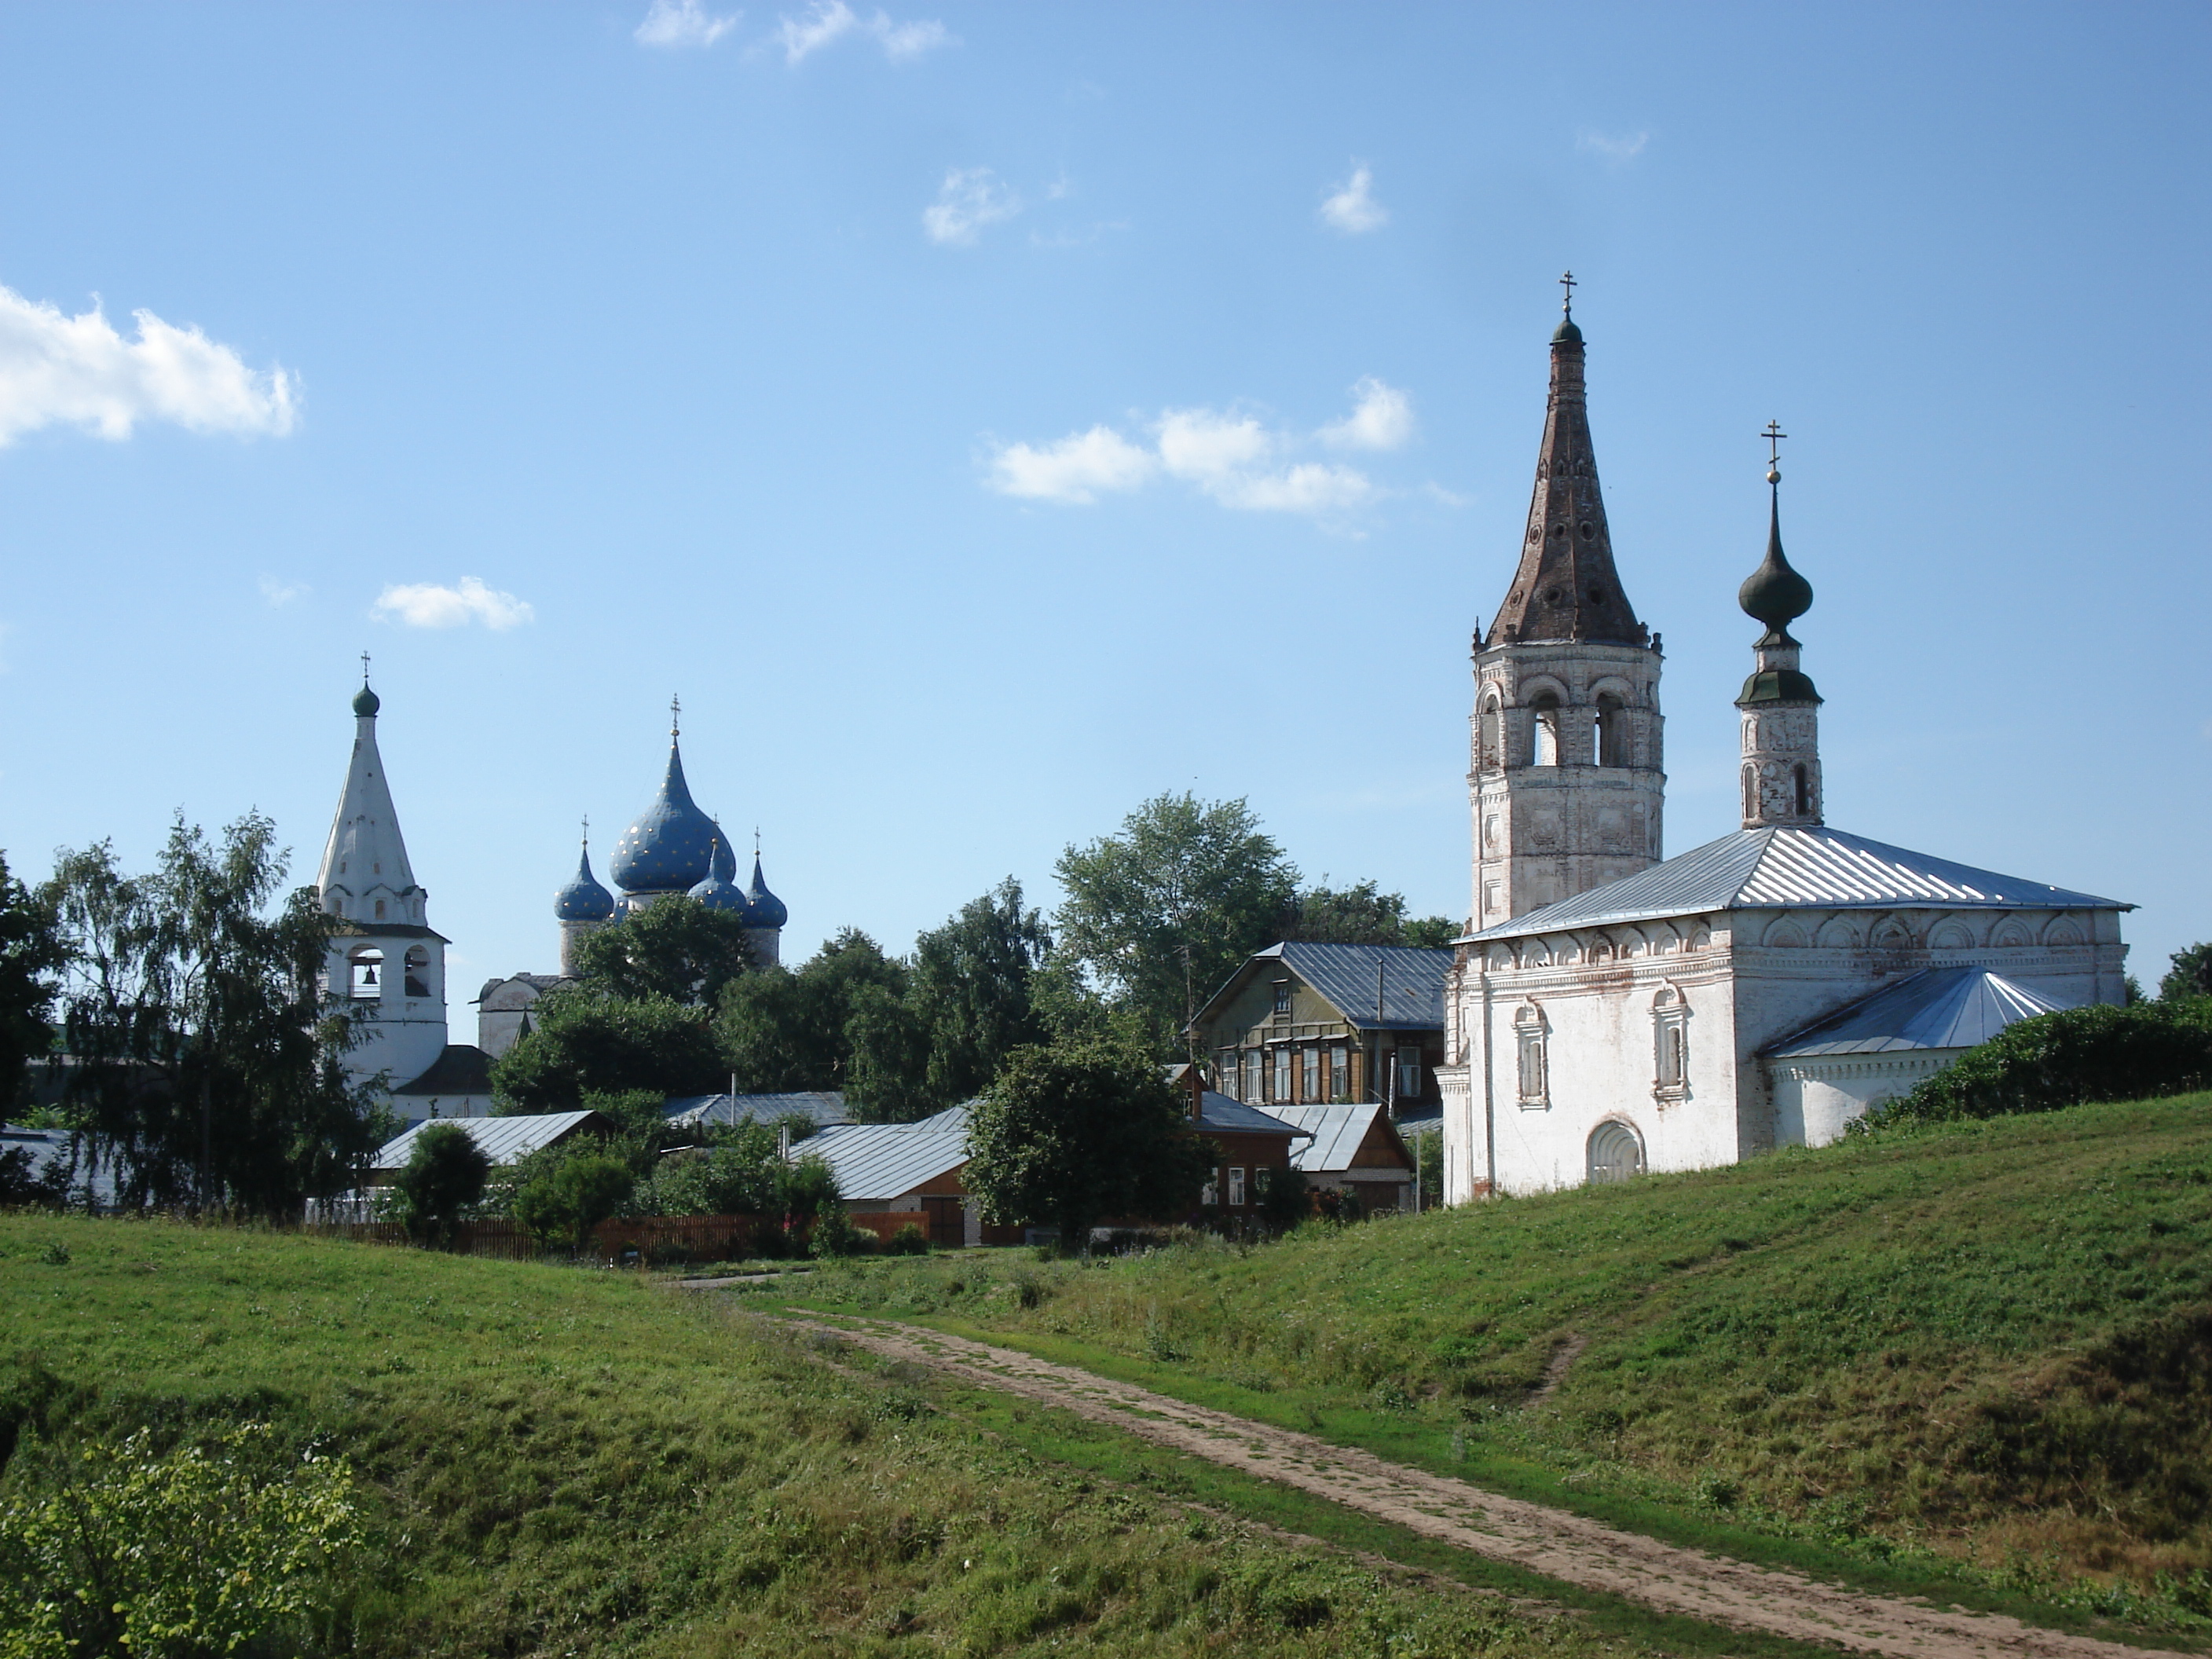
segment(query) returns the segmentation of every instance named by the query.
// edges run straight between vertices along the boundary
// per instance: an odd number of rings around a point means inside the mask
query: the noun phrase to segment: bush
[[[2067,1010],[2022,1021],[1850,1125],[1852,1133],[1868,1133],[1901,1124],[1989,1118],[2007,1114],[2055,1110],[2094,1101],[2141,1099],[2203,1090],[2212,1079],[2212,997],[2118,1006],[2100,1005]]]
[[[523,1184],[514,1195],[513,1212],[542,1247],[550,1250],[564,1246],[579,1254],[587,1246],[593,1228],[617,1213],[631,1194],[635,1182],[629,1170],[617,1159],[587,1148],[563,1160]]]
[[[416,1138],[407,1163],[393,1181],[403,1204],[402,1219],[410,1237],[419,1243],[442,1246],[451,1243],[454,1227],[463,1212],[481,1200],[492,1168],[490,1158],[461,1125],[449,1121],[429,1124]]]
[[[83,1653],[216,1654],[300,1650],[335,1603],[343,1571],[363,1540],[348,1464],[313,1455],[283,1458],[265,1425],[247,1424],[222,1437],[214,1455],[191,1443],[158,1454],[143,1429],[118,1445],[97,1443],[52,1457],[49,1491],[17,1485],[0,1507],[0,1623],[9,1654],[35,1659]]]
[[[927,1255],[930,1247],[927,1233],[919,1224],[909,1222],[896,1230],[884,1245],[884,1253],[894,1255]]]

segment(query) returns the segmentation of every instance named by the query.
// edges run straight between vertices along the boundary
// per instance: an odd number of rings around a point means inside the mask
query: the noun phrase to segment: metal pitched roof
[[[842,1124],[849,1121],[842,1094],[836,1091],[731,1095],[726,1093],[668,1098],[663,1109],[671,1125],[690,1127],[704,1123],[728,1126],[748,1122],[775,1123],[788,1116],[805,1116],[819,1127]]]
[[[1761,1051],[1776,1058],[1971,1048],[1988,1041],[2016,1022],[2069,1006],[1985,969],[1958,966],[1929,969],[1910,975],[1846,1006]]]
[[[1455,957],[1449,949],[1290,941],[1256,952],[1207,1006],[1208,1009],[1233,987],[1253,963],[1272,959],[1281,961],[1358,1029],[1443,1029],[1444,981]],[[1378,974],[1381,1003],[1378,1018]]]
[[[833,1170],[841,1198],[850,1203],[893,1199],[933,1178],[961,1167],[967,1160],[968,1111],[964,1106],[953,1108],[913,1124],[843,1124],[827,1127],[793,1149],[795,1157],[820,1157]]]
[[[1303,1134],[1307,1132],[1289,1122],[1281,1114],[1263,1110],[1240,1102],[1224,1094],[1207,1089],[1201,1095],[1201,1114],[1194,1121],[1195,1128],[1225,1133]]]
[[[1637,874],[1544,907],[1467,937],[1479,942],[1576,928],[1743,908],[2134,908],[2134,905],[1951,862],[1821,826],[1741,830]]]
[[[1292,1152],[1293,1166],[1309,1174],[1333,1174],[1352,1167],[1359,1148],[1384,1107],[1376,1103],[1277,1106],[1273,1114],[1291,1126],[1305,1130],[1312,1138]]]
[[[385,1146],[376,1155],[374,1168],[379,1171],[394,1170],[405,1166],[421,1134],[437,1124],[453,1124],[463,1129],[495,1166],[509,1165],[534,1152],[561,1141],[586,1126],[612,1129],[612,1121],[593,1109],[563,1113],[471,1118],[434,1118],[419,1123]]]

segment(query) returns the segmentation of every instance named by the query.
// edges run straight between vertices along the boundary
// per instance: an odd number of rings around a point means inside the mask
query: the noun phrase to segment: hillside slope
[[[0,1528],[88,1469],[73,1454],[144,1430],[152,1454],[258,1422],[280,1451],[267,1470],[297,1469],[301,1449],[352,1463],[366,1545],[307,1599],[319,1612],[240,1651],[429,1655],[653,1653],[1030,1654],[1087,1641],[1120,1655],[1492,1652],[1565,1659],[1640,1650],[1488,1598],[1437,1597],[1354,1566],[1214,1523],[1142,1492],[1103,1490],[940,1407],[915,1378],[866,1373],[706,1301],[611,1273],[442,1257],[406,1250],[176,1224],[0,1216]],[[161,1579],[182,1581],[227,1519],[214,1509],[151,1531]],[[0,1595],[52,1589],[0,1548]],[[0,1649],[25,1655],[64,1650],[28,1632],[21,1605]]]
[[[1365,1401],[1451,1436],[1455,1455],[1525,1461],[1571,1489],[1627,1494],[1836,1540],[1911,1542],[2010,1571],[2025,1588],[2103,1573],[2153,1587],[2161,1573],[2185,1576],[2154,1594],[2211,1613],[2212,1531],[2212,1097],[2202,1096],[1963,1125],[1765,1158],[1732,1168],[1300,1234],[1260,1249],[1188,1247],[1100,1267],[941,1261],[817,1280],[824,1305],[943,1315],[1013,1334],[1071,1338],[1282,1400]]]

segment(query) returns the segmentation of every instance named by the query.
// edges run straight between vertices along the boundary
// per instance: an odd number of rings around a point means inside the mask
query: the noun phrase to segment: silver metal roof
[[[1353,1167],[1359,1148],[1379,1116],[1387,1127],[1390,1121],[1382,1104],[1369,1103],[1319,1105],[1279,1105],[1271,1109],[1272,1114],[1285,1122],[1307,1132],[1312,1138],[1292,1152],[1293,1166],[1309,1174],[1334,1174]]]
[[[1291,941],[1271,945],[1247,959],[1201,1009],[1194,1024],[1242,984],[1250,969],[1279,960],[1337,1009],[1347,1024],[1362,1030],[1442,1030],[1444,983],[1455,956],[1449,949]]]
[[[1466,936],[1474,941],[1510,939],[1574,928],[1747,908],[2134,908],[2131,904],[1956,864],[1825,827],[1771,827],[1737,831],[1639,873],[1527,913],[1509,921]]]
[[[1910,975],[1846,1006],[1761,1051],[1777,1058],[1972,1048],[1990,1040],[2014,1023],[2069,1006],[1984,969],[1956,966],[1929,969]]]
[[[794,1157],[820,1157],[835,1174],[840,1196],[848,1202],[870,1202],[897,1198],[927,1182],[963,1165],[967,1160],[968,1109],[962,1105],[916,1122],[899,1124],[840,1124],[825,1127],[794,1148]]]
[[[484,1117],[434,1118],[419,1123],[385,1146],[376,1155],[374,1168],[380,1172],[396,1170],[406,1165],[417,1139],[428,1128],[442,1122],[461,1127],[496,1166],[511,1165],[532,1152],[557,1143],[588,1124],[612,1128],[611,1121],[597,1111],[580,1110],[564,1113]]]
[[[1304,1134],[1307,1132],[1289,1122],[1281,1111],[1262,1109],[1239,1102],[1229,1096],[1209,1089],[1202,1092],[1200,1116],[1194,1121],[1195,1128],[1224,1133]]]
[[[773,1124],[789,1116],[803,1116],[823,1127],[849,1121],[842,1094],[837,1091],[799,1091],[731,1095],[727,1093],[669,1098],[663,1108],[672,1126],[692,1127],[705,1123],[729,1126],[749,1122]]]

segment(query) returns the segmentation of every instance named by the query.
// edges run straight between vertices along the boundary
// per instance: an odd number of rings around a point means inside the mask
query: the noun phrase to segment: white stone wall
[[[1758,1051],[1913,970],[1939,965],[1984,966],[2061,1003],[2120,1002],[2124,951],[2112,912],[1897,909],[1747,909],[1469,946],[1449,992],[1444,1122],[1447,1201],[1462,1203],[1487,1191],[1526,1192],[1580,1184],[1587,1176],[1590,1137],[1601,1123],[1617,1121],[1635,1133],[1650,1171],[1714,1167],[1778,1145],[1823,1144],[1875,1095],[1843,1076],[1813,1079],[1827,1091],[1808,1093],[1802,1079],[1773,1078]],[[1662,1083],[1659,1033],[1667,1018],[1678,1021],[1684,1039],[1682,1084]],[[1522,1034],[1540,1034],[1544,1077],[1533,1098],[1523,1098]]]
[[[1766,1064],[1772,1098],[1777,1145],[1826,1146],[1841,1138],[1850,1122],[1877,1104],[1909,1091],[1919,1081],[1942,1069],[1968,1050],[1954,1048],[1771,1060]]]

